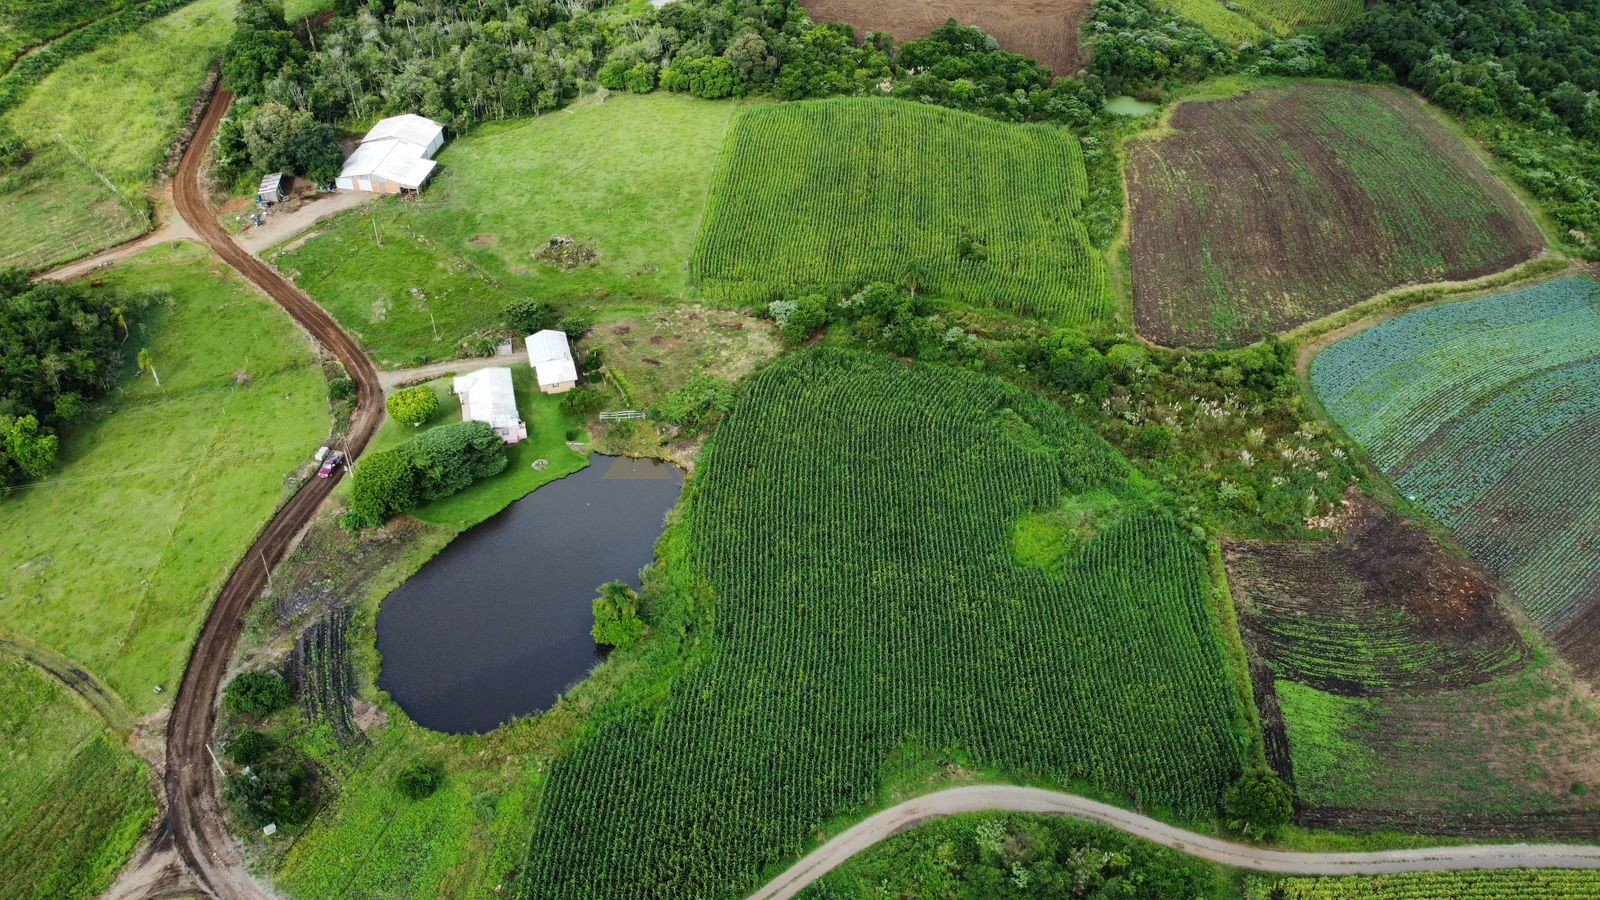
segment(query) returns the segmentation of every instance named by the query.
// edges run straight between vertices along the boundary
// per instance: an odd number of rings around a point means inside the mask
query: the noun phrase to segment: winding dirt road
[[[220,592],[193,649],[168,724],[165,787],[167,793],[166,816],[155,849],[174,848],[203,888],[220,897],[265,897],[265,892],[250,878],[222,819],[213,764],[207,746],[215,724],[217,697],[251,602],[265,587],[268,569],[277,564],[338,482],[337,478],[312,478],[281,507],[243,557]],[[176,211],[214,252],[278,303],[325,349],[339,359],[358,386],[357,406],[344,447],[352,457],[363,449],[381,420],[382,392],[377,372],[360,348],[325,311],[265,263],[238,246],[218,224],[200,182],[201,162],[233,97],[223,90],[215,93],[181,161],[174,184]]]
[[[869,817],[816,849],[751,896],[753,900],[780,900],[791,897],[856,854],[893,835],[930,818],[968,812],[997,811],[1068,815],[1105,825],[1203,859],[1252,871],[1292,875],[1361,875],[1477,869],[1539,868],[1600,869],[1600,846],[1540,844],[1481,845],[1355,853],[1313,853],[1271,850],[1233,843],[1186,830],[1122,809],[1078,796],[1035,788],[1000,785],[975,785],[949,789],[909,800]]]

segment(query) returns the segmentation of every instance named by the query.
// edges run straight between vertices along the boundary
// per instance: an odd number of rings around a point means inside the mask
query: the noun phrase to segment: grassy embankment
[[[32,149],[33,159],[17,170],[0,175],[0,221],[24,224],[0,230],[0,267],[45,268],[136,237],[151,227],[149,193],[157,172],[194,105],[205,74],[232,33],[235,0],[200,0],[63,64],[30,89],[22,103],[0,116]],[[329,0],[289,0],[285,10],[293,18],[330,6]]]
[[[0,783],[0,872],[4,872],[5,897],[70,898],[95,896],[108,885],[156,811],[149,771],[143,762],[120,747],[118,737],[58,683],[29,664],[10,656],[0,656]]]
[[[440,174],[417,201],[387,200],[322,224],[313,239],[268,256],[355,334],[382,368],[404,367],[423,357],[445,359],[460,356],[465,338],[500,327],[502,307],[510,299],[533,298],[570,310],[589,309],[620,315],[688,295],[688,264],[714,167],[730,120],[741,105],[662,94],[643,96],[612,94],[603,102],[589,97],[566,110],[532,119],[487,125],[448,143],[439,155]],[[535,255],[556,236],[569,237],[596,254],[592,263],[566,270]]]

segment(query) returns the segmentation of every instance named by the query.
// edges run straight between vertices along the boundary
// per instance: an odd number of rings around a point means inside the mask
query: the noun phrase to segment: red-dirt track
[[[338,482],[337,477],[311,479],[280,508],[236,566],[216,600],[193,649],[168,724],[166,774],[167,808],[157,847],[173,845],[202,887],[219,897],[264,896],[249,877],[221,816],[214,768],[208,745],[215,725],[217,700],[230,659],[237,645],[248,608],[265,586],[269,568],[277,564]],[[174,184],[175,206],[201,239],[227,263],[263,290],[344,366],[357,385],[357,407],[343,448],[352,458],[362,450],[380,423],[383,396],[376,370],[359,347],[328,314],[273,269],[239,247],[220,226],[199,181],[202,161],[233,96],[225,91],[215,93],[181,161]]]
[[[1004,0],[992,3],[975,3],[970,0],[882,0],[868,5],[850,0],[802,0],[807,13],[817,23],[844,22],[853,26],[859,39],[874,31],[892,34],[897,42],[925,38],[952,17],[963,25],[977,26],[996,39],[1002,50],[1028,56],[1049,68],[1055,76],[1072,76],[1089,63],[1089,51],[1078,42],[1078,30],[1090,7],[1090,0]]]

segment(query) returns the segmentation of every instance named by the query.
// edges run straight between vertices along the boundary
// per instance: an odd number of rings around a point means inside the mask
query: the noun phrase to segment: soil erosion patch
[[[867,4],[843,0],[803,0],[803,5],[815,22],[848,22],[860,37],[872,31],[891,33],[897,42],[925,38],[952,17],[964,25],[976,26],[995,38],[1002,49],[1030,57],[1050,68],[1058,76],[1073,75],[1089,62],[1091,50],[1077,41],[1078,29],[1091,4],[1086,0],[1002,0],[990,3],[974,3],[969,0],[888,0]]]
[[[1239,345],[1313,320],[1399,285],[1473,278],[1510,267],[1535,255],[1544,243],[1535,222],[1462,141],[1408,94],[1392,89],[1306,83],[1257,89],[1236,98],[1183,104],[1173,114],[1171,136],[1130,145],[1128,178],[1132,223],[1131,253],[1137,325],[1144,335],[1162,344],[1197,346]]]

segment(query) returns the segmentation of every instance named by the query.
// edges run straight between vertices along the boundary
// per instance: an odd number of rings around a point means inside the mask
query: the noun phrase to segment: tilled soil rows
[[[1077,37],[1079,27],[1090,6],[1089,0],[1002,0],[992,3],[974,3],[969,0],[894,0],[865,4],[847,0],[803,0],[804,7],[815,22],[844,22],[853,26],[859,39],[873,31],[889,33],[897,42],[925,38],[952,17],[961,24],[976,26],[997,39],[1001,49],[1033,58],[1050,69],[1057,76],[1073,76],[1089,62],[1089,48],[1080,46]]]
[[[1259,89],[1226,100],[1185,103],[1174,112],[1170,136],[1129,144],[1128,183],[1132,230],[1130,245],[1137,326],[1146,337],[1168,346],[1238,346],[1308,322],[1400,285],[1475,278],[1524,262],[1539,252],[1544,241],[1531,217],[1463,142],[1409,94],[1393,89],[1308,83]]]

